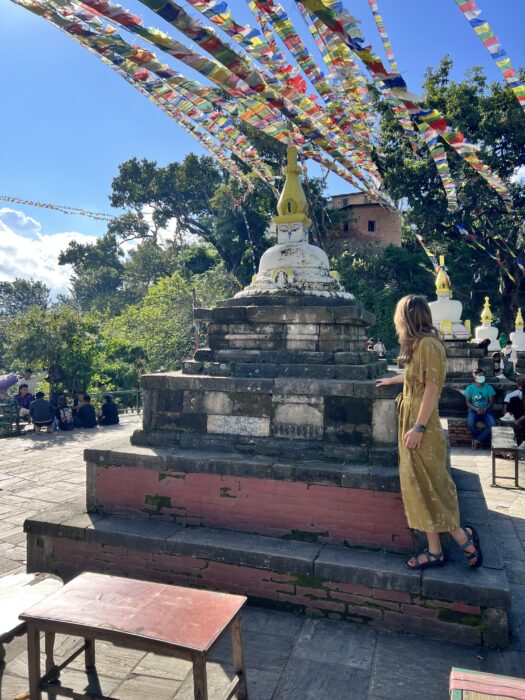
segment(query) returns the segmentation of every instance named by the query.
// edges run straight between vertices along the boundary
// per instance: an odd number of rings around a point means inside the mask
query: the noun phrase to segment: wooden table
[[[525,680],[506,676],[457,668],[452,668],[450,678],[450,700],[525,700]]]
[[[20,617],[27,623],[30,700],[41,700],[41,691],[50,689],[53,694],[76,698],[87,697],[55,685],[61,670],[84,650],[86,669],[95,668],[95,640],[102,640],[126,647],[189,660],[193,662],[194,696],[196,700],[208,700],[206,662],[210,651],[222,635],[229,630],[232,638],[235,677],[223,696],[224,700],[234,697],[245,700],[248,696],[240,626],[240,611],[247,599],[243,596],[232,595],[91,573],[83,573],[67,584],[62,589],[23,613]],[[56,633],[84,637],[84,644],[59,666],[55,664],[53,655],[54,639]],[[46,674],[41,677],[40,660],[40,632],[45,632]]]
[[[519,487],[519,465],[520,459],[525,459],[525,443],[518,447],[515,437],[513,428],[509,426],[492,428],[492,443],[491,447],[492,457],[492,486],[496,486],[496,478],[507,479],[514,479],[516,487]],[[496,475],[496,458],[510,460],[514,460],[515,469],[515,473],[514,477]]]
[[[61,588],[63,584],[59,578],[50,574],[28,574],[21,573],[0,577],[0,665],[5,657],[4,644],[8,643],[16,636],[24,634],[26,630],[26,624],[19,619],[19,615],[29,607]]]

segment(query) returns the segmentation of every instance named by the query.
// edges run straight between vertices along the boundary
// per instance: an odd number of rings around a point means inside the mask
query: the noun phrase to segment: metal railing
[[[0,400],[0,437],[7,437],[20,434],[19,411],[19,406],[17,400]]]
[[[135,413],[140,414],[142,409],[142,394],[140,389],[131,389],[129,390],[103,391],[99,392],[90,392],[91,402],[96,408],[100,408],[102,404],[104,396],[109,395],[117,406],[119,413],[126,413],[130,411]]]

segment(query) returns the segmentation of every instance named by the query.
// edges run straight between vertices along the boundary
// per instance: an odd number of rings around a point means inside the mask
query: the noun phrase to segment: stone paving
[[[512,645],[503,652],[432,641],[396,633],[379,633],[355,624],[307,618],[253,607],[246,609],[242,618],[250,700],[443,700],[448,697],[448,678],[451,665],[525,677],[525,490],[511,488],[506,481],[498,488],[490,487],[490,453],[455,448],[452,455],[452,466],[479,475],[490,511],[491,525],[499,544],[512,588]],[[22,529],[25,518],[67,502],[83,503],[85,476],[82,454],[86,447],[111,448],[128,443],[130,434],[140,424],[137,416],[124,416],[120,425],[92,431],[76,431],[72,434],[28,435],[0,441],[0,576],[25,570],[25,537]],[[99,643],[97,650],[97,674],[88,676],[82,671],[81,656],[63,674],[63,682],[79,691],[99,692],[123,700],[184,700],[193,698],[191,670],[188,663]],[[11,700],[27,689],[25,638],[18,638],[7,647],[7,666],[0,676],[0,700]],[[220,697],[231,673],[229,643],[219,644],[208,670],[210,700]],[[61,636],[57,642],[57,657],[60,661],[79,642]],[[522,483],[525,483],[525,465],[522,465]]]

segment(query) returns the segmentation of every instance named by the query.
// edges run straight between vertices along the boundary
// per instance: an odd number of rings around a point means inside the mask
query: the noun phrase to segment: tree
[[[47,310],[32,307],[26,312],[15,317],[3,326],[5,362],[7,366],[19,369],[29,366],[46,369],[54,365],[59,365],[63,371],[63,386],[73,393],[86,387],[91,377],[98,328],[97,324],[77,310],[66,306]]]
[[[74,241],[70,242],[67,249],[59,254],[59,265],[70,264],[73,268],[74,274],[72,278],[72,295],[75,302],[82,311],[110,308],[116,311],[122,306],[123,301],[118,292],[122,282],[124,269],[123,262],[124,252],[119,248],[115,235],[107,234],[98,239],[95,244],[85,244]]]
[[[136,357],[140,348],[139,358],[142,367],[152,371],[181,369],[182,360],[190,356],[194,346],[193,309],[194,305],[212,306],[218,301],[231,295],[235,289],[235,279],[227,274],[222,265],[217,265],[201,275],[192,275],[187,278],[179,270],[169,277],[163,277],[149,288],[143,300],[138,304],[128,306],[117,318],[109,318],[101,331],[103,351],[112,362],[117,362],[131,353]],[[106,367],[104,359],[98,363],[102,367]]]
[[[370,311],[376,316],[376,323],[367,331],[375,338],[381,338],[387,347],[392,347],[397,341],[392,319],[397,302],[401,297],[415,292],[430,296],[434,288],[434,278],[420,250],[390,245],[383,250],[372,244],[355,243],[351,248],[333,261],[334,267],[340,272],[342,285],[349,291]]]
[[[481,309],[481,299],[487,291],[492,294],[496,313],[501,317],[501,330],[512,331],[515,310],[525,289],[523,274],[515,262],[523,245],[523,220],[525,213],[525,184],[511,182],[512,174],[525,163],[525,122],[523,112],[510,89],[501,83],[488,83],[481,69],[472,69],[460,83],[450,80],[451,60],[445,57],[437,68],[428,70],[424,87],[427,95],[423,106],[440,110],[449,121],[462,131],[470,142],[480,145],[480,158],[508,184],[513,200],[513,212],[507,212],[503,202],[493,189],[447,146],[451,173],[456,183],[463,183],[458,189],[459,207],[456,212],[447,212],[447,202],[436,168],[428,150],[423,145],[415,154],[411,149],[391,111],[387,107],[382,108],[380,147],[383,155],[376,159],[391,198],[406,205],[404,215],[406,230],[421,233],[436,251],[447,254],[447,263],[456,291],[471,302],[471,313],[477,315]],[[454,225],[460,224],[471,233],[502,262],[498,265],[482,250],[467,246]],[[503,268],[507,268],[517,281],[512,281]],[[494,295],[499,286],[499,306]]]
[[[49,304],[50,289],[41,281],[27,280],[18,278],[11,282],[0,282],[0,317],[12,317],[24,312],[33,307],[37,307],[41,309],[46,309]]]

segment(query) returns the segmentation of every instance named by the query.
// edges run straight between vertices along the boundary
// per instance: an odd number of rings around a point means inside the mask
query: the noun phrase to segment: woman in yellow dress
[[[459,509],[455,484],[446,468],[446,444],[438,413],[438,403],[446,373],[446,361],[444,348],[433,325],[429,305],[423,297],[412,295],[402,298],[397,304],[394,321],[400,344],[399,362],[405,367],[405,373],[376,381],[378,386],[403,383],[403,391],[398,398],[399,465],[401,493],[409,527],[425,532],[428,540],[427,548],[406,562],[407,568],[419,570],[445,564],[445,559],[441,547],[440,532],[449,532],[465,554],[469,567],[476,568],[482,564],[483,558],[477,531],[473,526],[460,527]]]

